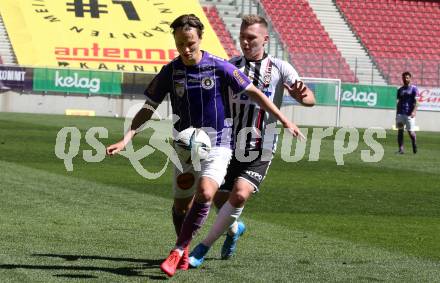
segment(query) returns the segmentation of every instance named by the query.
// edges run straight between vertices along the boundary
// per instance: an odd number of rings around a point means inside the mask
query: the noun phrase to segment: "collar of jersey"
[[[202,54],[202,58],[201,58],[200,62],[194,65],[185,65],[182,60],[180,54],[179,57],[180,64],[187,68],[196,67],[198,66],[204,61],[205,57],[206,55],[207,57],[207,52],[203,50],[201,50]]]
[[[252,60],[246,59],[246,61],[251,62],[260,62],[264,60],[268,55],[266,52],[264,52],[263,57],[261,59],[257,60]]]

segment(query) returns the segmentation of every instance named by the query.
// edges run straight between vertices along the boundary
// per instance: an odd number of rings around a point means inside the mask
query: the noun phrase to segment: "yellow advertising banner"
[[[0,11],[18,61],[20,65],[44,67],[61,67],[87,69],[116,70],[131,72],[150,72],[157,73],[163,65],[167,63],[178,55],[169,25],[174,19],[183,14],[193,13],[199,17],[205,26],[202,48],[220,57],[227,58],[226,53],[217,37],[197,0],[1,0]]]

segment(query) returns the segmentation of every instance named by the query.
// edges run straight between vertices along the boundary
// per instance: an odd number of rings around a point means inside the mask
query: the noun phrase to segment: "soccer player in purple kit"
[[[169,92],[173,113],[181,118],[174,123],[174,130],[178,132],[190,127],[213,129],[207,133],[211,136],[212,147],[207,159],[201,161],[201,169],[190,188],[179,188],[178,178],[182,173],[175,167],[174,194],[174,200],[172,212],[174,226],[178,237],[175,247],[160,267],[169,276],[173,276],[177,269],[188,269],[188,246],[193,236],[203,224],[206,219],[213,196],[223,181],[232,152],[232,142],[224,142],[221,138],[231,132],[230,125],[227,121],[230,116],[228,102],[229,97],[228,88],[236,95],[246,94],[257,102],[264,109],[272,113],[293,136],[302,136],[297,126],[288,120],[270,100],[250,82],[246,75],[225,60],[212,55],[205,51],[199,50],[204,27],[200,20],[193,14],[179,16],[170,24],[179,56],[163,67],[150,84],[145,92],[146,98],[146,104],[135,116],[132,122],[131,129],[125,134],[123,139],[107,148],[107,154],[112,155],[122,150],[135,135],[138,128],[151,118],[155,108],[160,104]]]
[[[397,92],[396,115],[396,126],[398,129],[398,144],[399,148],[397,153],[402,154],[404,153],[404,125],[411,139],[413,152],[415,155],[417,152],[416,138],[415,127],[415,119],[417,107],[417,97],[419,93],[417,87],[411,84],[411,80],[412,76],[410,72],[404,72],[402,75],[403,86],[399,88]]]

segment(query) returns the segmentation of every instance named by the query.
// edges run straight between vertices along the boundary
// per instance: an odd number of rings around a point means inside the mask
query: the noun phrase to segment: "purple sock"
[[[176,245],[178,247],[184,248],[188,246],[193,237],[201,227],[204,223],[208,216],[211,204],[209,203],[202,203],[194,202],[183,223],[181,231],[177,240]]]
[[[403,131],[404,133],[403,129],[399,129],[398,132],[398,140],[399,150],[402,151],[403,151]]]
[[[176,212],[174,205],[172,208],[172,216],[173,222],[177,236],[180,234],[181,229],[183,222],[185,218],[185,214],[181,214]]]

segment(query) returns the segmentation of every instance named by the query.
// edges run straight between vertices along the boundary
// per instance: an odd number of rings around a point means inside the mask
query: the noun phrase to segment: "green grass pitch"
[[[240,241],[237,255],[229,261],[219,260],[220,248],[223,238],[212,248],[202,268],[178,273],[169,280],[180,282],[440,282],[440,137],[438,133],[418,132],[419,154],[396,155],[396,132],[388,131],[386,139],[377,139],[385,149],[385,155],[379,163],[363,163],[360,158],[360,150],[368,148],[363,143],[352,153],[344,157],[345,165],[337,167],[333,153],[334,136],[323,140],[319,161],[308,161],[308,146],[304,158],[300,162],[286,163],[277,155],[259,194],[251,199],[244,210],[243,218],[247,225],[247,232]],[[83,151],[92,149],[85,141],[85,132],[92,127],[106,127],[110,137],[98,139],[106,145],[120,139],[123,131],[123,119],[76,117],[6,113],[0,114],[0,282],[148,282],[166,279],[158,267],[174,244],[175,236],[171,218],[171,167],[157,180],[148,180],[141,177],[124,156],[115,156],[94,164],[83,160]],[[54,149],[58,130],[68,126],[77,127],[81,133],[81,149],[73,161],[73,171],[67,172],[62,161],[56,157]],[[156,153],[143,160],[144,167],[151,171],[159,171],[165,161],[164,153]],[[208,222],[193,242],[198,242],[212,223],[215,213],[211,213]],[[135,139],[135,147],[139,148],[148,140],[146,132]],[[405,134],[405,142],[409,146],[409,138]]]

